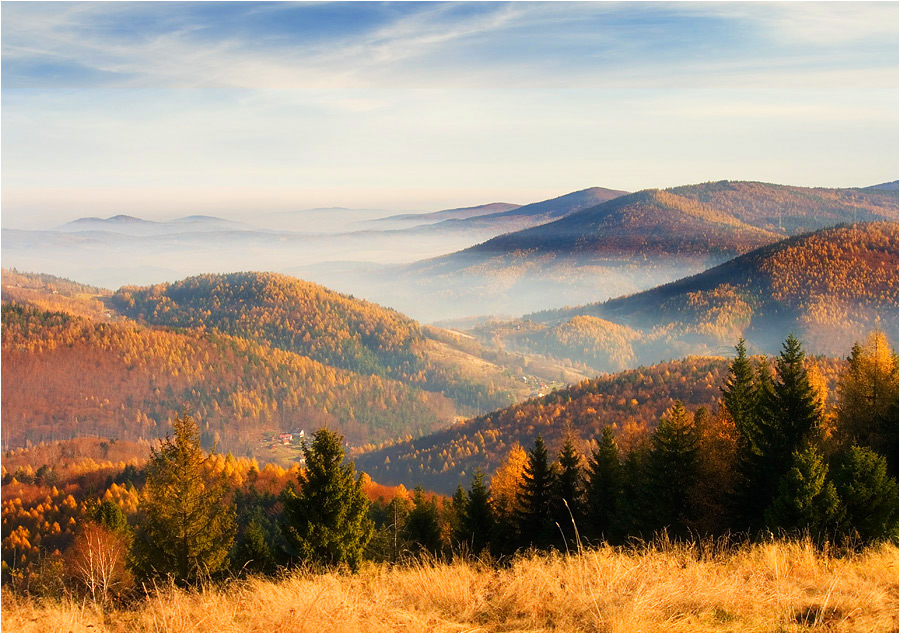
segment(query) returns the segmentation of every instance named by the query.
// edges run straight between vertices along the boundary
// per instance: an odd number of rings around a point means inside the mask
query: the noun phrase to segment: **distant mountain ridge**
[[[194,215],[182,217],[167,221],[153,221],[123,214],[119,214],[108,218],[90,217],[80,218],[57,227],[56,231],[67,232],[106,232],[121,233],[134,236],[156,236],[189,232],[242,231],[259,231],[259,229],[243,222],[233,221],[213,216],[203,215]]]
[[[548,224],[501,236],[467,250],[462,253],[499,253],[517,250],[555,254],[632,256],[638,250],[645,256],[700,253],[737,253],[777,239],[775,234],[746,224],[710,206],[661,190],[645,190],[637,193],[618,197],[596,206],[574,212]]]
[[[508,210],[467,219],[449,219],[431,226],[433,230],[452,231],[492,228],[508,231],[512,231],[537,225],[565,216],[626,194],[629,192],[599,187],[591,187],[554,198],[521,206]]]
[[[900,180],[895,180],[863,188],[865,190],[890,190],[892,191],[900,189]]]
[[[402,227],[412,227],[433,224],[445,220],[455,219],[460,220],[505,212],[517,209],[522,205],[500,202],[496,202],[470,207],[455,208],[426,213],[419,213],[399,214],[377,219],[367,223],[373,227],[388,226],[392,228]]]

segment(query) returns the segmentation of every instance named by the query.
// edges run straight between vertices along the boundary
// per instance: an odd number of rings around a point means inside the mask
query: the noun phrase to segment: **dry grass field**
[[[605,547],[577,554],[524,556],[501,568],[470,562],[417,562],[399,566],[371,565],[357,574],[294,572],[276,580],[252,578],[194,591],[163,587],[130,606],[104,609],[76,599],[48,600],[3,594],[2,627],[4,632],[125,631],[181,632],[396,631],[856,631],[898,631],[898,547],[885,543],[848,556],[824,553],[805,542],[773,542],[729,548],[701,545],[659,545],[624,551]]]

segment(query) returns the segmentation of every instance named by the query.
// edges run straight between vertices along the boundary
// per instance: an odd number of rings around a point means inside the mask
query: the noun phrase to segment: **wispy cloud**
[[[713,154],[740,147],[727,177],[765,178],[766,153],[778,147],[782,183],[793,180],[791,162],[816,160],[822,180],[887,180],[897,169],[898,4],[814,2],[792,3],[239,3],[2,3],[4,209],[14,214],[10,201],[36,200],[48,182],[69,195],[83,185],[87,207],[100,191],[154,191],[153,200],[182,199],[193,183],[198,199],[217,189],[240,188],[247,201],[269,199],[263,190],[289,192],[304,207],[303,192],[401,192],[410,186],[445,191],[449,180],[468,191],[533,187],[537,178],[560,192],[599,184],[634,189],[680,178],[707,180]],[[809,138],[834,140],[811,158],[801,150]],[[680,148],[667,168],[660,142]],[[371,206],[395,207],[397,201],[373,200]],[[343,204],[341,200],[316,200],[313,204]],[[446,205],[474,203],[469,200],[446,200]]]

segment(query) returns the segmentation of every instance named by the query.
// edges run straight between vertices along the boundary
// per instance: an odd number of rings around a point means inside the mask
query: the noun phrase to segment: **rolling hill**
[[[194,215],[163,222],[151,221],[128,215],[117,215],[108,218],[88,217],[80,218],[58,227],[57,231],[68,232],[109,232],[135,236],[150,236],[197,232],[246,231],[258,231],[258,229],[248,224],[206,215]]]
[[[720,181],[672,188],[667,191],[711,206],[745,223],[784,235],[793,235],[844,223],[897,219],[898,205],[898,192],[896,187],[844,188],[840,189],[810,188],[741,181]]]
[[[415,295],[419,305],[431,310],[427,317],[417,313],[420,319],[458,318],[478,314],[513,315],[541,310],[550,304],[575,305],[630,294],[699,272],[745,252],[793,234],[855,220],[894,220],[899,206],[896,190],[802,188],[761,183],[724,181],[659,190],[648,190],[621,196],[534,227],[501,235],[461,251],[416,263],[389,275],[404,280],[400,290],[391,290],[382,278],[383,299],[408,311]],[[524,207],[509,213],[521,213]]]
[[[446,426],[457,418],[511,403],[528,395],[531,387],[515,382],[507,357],[489,358],[477,344],[461,345],[459,338],[432,327],[427,337],[418,324],[402,315],[283,275],[202,276],[173,285],[122,289],[116,293],[49,276],[3,270],[3,313],[4,438],[15,443],[33,442],[89,433],[136,439],[162,433],[173,414],[186,404],[211,425],[227,449],[252,453],[262,434],[327,424],[343,432],[353,444],[380,443]]]
[[[420,306],[433,307],[434,318],[461,317],[474,314],[520,314],[554,305],[579,304],[601,297],[613,297],[648,288],[704,270],[735,255],[778,239],[778,235],[746,224],[701,203],[656,189],[621,196],[530,229],[501,235],[457,253],[415,263],[401,271],[402,289],[417,295]],[[403,296],[391,302],[405,308]]]
[[[820,354],[845,354],[853,342],[875,328],[882,328],[896,345],[898,318],[898,226],[891,222],[870,222],[832,228],[789,238],[753,251],[704,272],[638,294],[576,308],[536,313],[526,317],[540,336],[520,337],[513,343],[526,349],[547,351],[550,346],[558,357],[575,356],[598,370],[617,369],[609,360],[611,355],[644,363],[680,356],[690,351],[706,354],[726,351],[738,337],[744,336],[756,350],[776,353],[782,333],[793,331],[804,341],[809,351]],[[613,347],[603,345],[615,328],[626,328],[641,334],[617,339]],[[565,341],[559,330],[579,330],[588,341]],[[585,316],[599,320],[590,323],[600,332],[592,336],[584,321]]]
[[[328,425],[343,432],[352,443],[376,442],[432,430],[450,423],[456,411],[449,399],[392,380],[335,369],[299,355],[221,333],[151,328],[126,320],[108,324],[64,313],[43,311],[14,302],[3,303],[3,441],[13,446],[90,435],[130,440],[151,439],[167,434],[172,417],[187,405],[213,436],[221,441],[221,449],[250,454],[259,448],[264,434]]]

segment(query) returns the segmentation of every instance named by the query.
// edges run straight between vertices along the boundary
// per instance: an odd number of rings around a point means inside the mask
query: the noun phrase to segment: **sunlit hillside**
[[[376,442],[438,428],[452,421],[456,409],[447,398],[374,375],[362,375],[328,366],[300,355],[222,333],[148,328],[132,322],[103,323],[58,312],[45,312],[15,303],[3,305],[3,441],[13,446],[91,434],[126,440],[151,439],[166,435],[173,414],[187,407],[203,420],[212,441],[219,440],[223,448],[243,453],[256,451],[270,435],[328,425],[340,430],[354,443]]]
[[[778,350],[780,333],[794,331],[812,353],[838,355],[871,330],[880,327],[896,345],[898,294],[898,231],[896,223],[878,222],[836,227],[791,238],[753,251],[705,272],[641,293],[578,308],[539,312],[525,317],[529,335],[504,336],[512,349],[538,350],[558,357],[580,359],[598,370],[616,369],[618,360],[632,358],[643,364],[692,353],[725,354],[737,338],[743,335],[756,350],[772,353]],[[642,333],[638,336],[613,335],[614,329],[608,322]],[[599,321],[584,320],[585,315],[603,319]],[[582,333],[573,338],[571,331]]]

